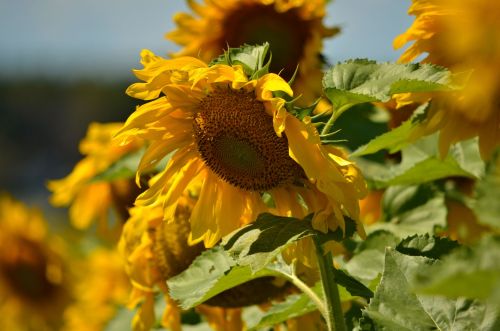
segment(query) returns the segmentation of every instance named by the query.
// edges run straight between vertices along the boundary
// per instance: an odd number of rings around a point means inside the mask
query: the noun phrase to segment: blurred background
[[[182,0],[149,0],[144,2],[129,0],[0,0],[0,191],[8,191],[17,198],[29,203],[48,207],[49,192],[45,189],[46,180],[65,177],[81,157],[78,151],[78,142],[85,134],[88,124],[92,122],[124,121],[140,102],[125,95],[125,88],[136,79],[131,73],[131,68],[139,68],[139,52],[145,47],[163,56],[178,49],[174,44],[164,39],[164,33],[173,29],[172,16],[175,12],[188,10]],[[368,58],[383,61],[395,61],[400,53],[392,49],[392,40],[412,23],[412,18],[406,14],[411,1],[377,0],[337,0],[329,4],[326,21],[328,25],[338,25],[343,28],[340,35],[326,42],[324,52],[329,62],[334,63],[350,58]]]

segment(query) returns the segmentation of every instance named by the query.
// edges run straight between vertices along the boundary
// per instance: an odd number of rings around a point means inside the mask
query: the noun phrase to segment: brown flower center
[[[192,262],[204,249],[203,243],[192,246],[188,245],[188,239],[190,231],[190,225],[189,220],[191,209],[186,206],[178,205],[176,212],[176,218],[174,222],[163,222],[156,228],[151,231],[154,231],[153,242],[154,260],[161,274],[162,280],[167,280],[185,270]]]
[[[251,191],[265,191],[294,181],[301,173],[301,169],[296,162],[291,159],[288,153],[288,143],[286,137],[278,137],[273,128],[272,117],[266,113],[263,103],[257,100],[252,92],[239,91],[228,88],[219,88],[207,96],[200,102],[193,122],[194,134],[198,150],[206,165],[221,178],[234,186]]]
[[[43,302],[50,302],[60,289],[58,284],[54,284],[48,277],[48,269],[49,261],[43,249],[37,243],[25,238],[19,237],[7,239],[8,244],[3,247],[9,247],[0,253],[0,274],[11,290],[18,296],[31,303],[35,304]]]
[[[299,13],[296,9],[292,9],[285,12],[277,12],[274,5],[250,4],[238,6],[232,13],[228,14],[223,24],[223,34],[218,41],[220,49],[225,49],[228,45],[232,47],[239,47],[244,44],[261,44],[266,41],[269,42],[272,55],[271,71],[276,73],[284,69],[281,75],[286,79],[290,79],[303,55],[305,46],[310,36],[310,22],[301,18]]]

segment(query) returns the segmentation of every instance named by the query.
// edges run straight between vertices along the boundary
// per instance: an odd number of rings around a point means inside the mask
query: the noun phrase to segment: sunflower
[[[443,95],[434,95],[427,119],[417,135],[429,134],[440,130],[440,152],[445,155],[450,145],[456,142],[478,136],[481,153],[484,158],[489,158],[492,152],[500,143],[500,81],[498,74],[500,70],[500,3],[487,0],[468,1],[458,0],[414,0],[408,12],[417,17],[409,29],[393,41],[396,49],[409,42],[414,41],[400,58],[400,62],[409,62],[423,54],[428,54],[423,61],[447,67],[456,73],[472,71],[470,77],[463,90]],[[423,99],[421,95],[406,95],[399,100],[402,104]]]
[[[142,303],[133,321],[133,330],[149,330],[155,324],[154,303],[158,289],[163,292],[167,305],[162,318],[162,325],[173,330],[180,330],[180,310],[177,305],[168,295],[166,280],[186,269],[203,248],[199,245],[192,246],[188,244],[189,224],[187,220],[192,199],[185,195],[179,203],[175,216],[176,222],[168,223],[163,221],[163,209],[159,205],[145,206],[138,206],[131,209],[131,215],[124,227],[119,244],[119,250],[125,261],[126,271],[132,284],[132,292],[128,307],[133,308]]]
[[[0,195],[0,311],[1,315],[0,330],[56,330],[62,325],[62,313],[71,300],[71,277],[64,253],[65,248],[59,238],[48,235],[44,219],[39,211],[35,209],[29,209],[19,202],[14,200],[6,195]]]
[[[120,145],[111,138],[124,123],[111,123],[105,124],[91,123],[86,136],[80,143],[80,152],[86,157],[76,164],[71,173],[66,178],[50,181],[48,185],[49,190],[53,192],[50,201],[54,206],[70,206],[70,219],[73,226],[79,229],[88,228],[94,221],[98,221],[100,233],[115,237],[116,230],[120,228],[121,224],[117,224],[117,229],[109,230],[109,211],[112,206],[117,213],[118,218],[124,221],[128,218],[128,208],[132,206],[136,197],[140,192],[133,180],[125,179],[118,179],[110,181],[95,181],[95,177],[110,167],[113,163],[127,154],[139,150],[144,143],[137,139],[130,139],[127,144]]]
[[[75,331],[98,331],[103,330],[108,323],[115,317],[119,307],[124,307],[127,301],[130,288],[129,280],[125,272],[121,256],[117,251],[101,247],[94,250],[87,256],[76,263],[74,267],[78,269],[78,279],[75,279],[75,296],[76,300],[65,310],[64,315],[65,322],[62,330]]]
[[[204,241],[206,247],[212,247],[225,235],[255,219],[262,212],[271,212],[278,215],[302,218],[313,212],[313,227],[325,232],[340,227],[345,230],[344,214],[358,221],[359,211],[358,200],[364,196],[366,189],[365,183],[358,169],[338,148],[321,144],[318,132],[308,117],[301,121],[286,110],[284,100],[274,93],[293,94],[291,88],[281,77],[271,72],[251,81],[241,67],[221,64],[210,66],[195,58],[185,57],[169,60],[163,59],[144,49],[142,56],[143,70],[137,70],[135,74],[146,82],[131,85],[127,91],[129,95],[151,101],[139,107],[129,118],[118,136],[126,143],[138,137],[148,141],[149,145],[141,161],[136,178],[172,152],[171,158],[164,170],[157,174],[149,188],[137,198],[136,203],[142,205],[161,203],[164,209],[164,219],[172,219],[182,193],[193,182],[200,182],[200,192],[190,217],[192,243]],[[273,199],[273,206],[266,205],[263,200],[264,192]],[[363,226],[358,222],[357,231],[363,236]]]
[[[133,330],[150,330],[156,321],[154,310],[155,297],[158,290],[162,292],[167,304],[160,323],[170,330],[181,330],[181,311],[176,302],[169,297],[166,284],[167,280],[185,270],[191,263],[205,248],[200,244],[190,245],[188,241],[190,229],[188,220],[195,201],[189,194],[184,194],[178,205],[173,222],[163,222],[163,209],[159,206],[138,206],[131,209],[131,217],[125,225],[119,245],[119,249],[126,262],[126,270],[133,287],[129,308],[133,308],[142,302],[133,321]],[[198,312],[206,317],[213,330],[241,330],[241,308],[216,307],[205,305],[201,305],[196,308]]]
[[[172,56],[196,56],[207,62],[221,54],[228,46],[235,47],[245,44],[261,44],[265,42],[269,42],[272,55],[271,72],[276,73],[280,72],[286,79],[290,79],[298,66],[298,71],[293,88],[303,94],[302,101],[308,104],[321,94],[322,60],[320,55],[323,39],[335,35],[340,29],[325,27],[322,22],[325,12],[326,1],[320,0],[301,0],[297,1],[275,0],[224,0],[206,1],[202,3],[193,0],[187,1],[194,14],[179,13],[173,17],[178,29],[166,34],[166,38],[171,40],[184,47]]]

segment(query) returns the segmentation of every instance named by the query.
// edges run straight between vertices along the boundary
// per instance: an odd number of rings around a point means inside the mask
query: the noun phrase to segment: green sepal
[[[250,45],[246,44],[240,47],[234,48],[230,47],[221,55],[211,61],[209,65],[212,66],[218,64],[223,64],[231,66],[236,65],[241,65],[246,75],[252,79],[257,79],[268,73],[271,60],[271,55],[266,63],[265,60],[269,51],[269,43],[266,42],[260,45]]]
[[[309,116],[310,117],[313,113],[314,110],[321,99],[318,98],[315,102],[308,106],[303,107],[295,105],[295,101],[301,97],[302,96],[299,96],[292,100],[286,102],[285,105],[287,111],[297,118],[302,121],[305,117]]]

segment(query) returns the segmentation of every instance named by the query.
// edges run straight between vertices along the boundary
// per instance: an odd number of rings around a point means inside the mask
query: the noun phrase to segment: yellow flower
[[[188,241],[190,229],[188,220],[195,200],[185,193],[178,205],[173,222],[163,221],[163,209],[159,206],[139,206],[131,209],[132,216],[125,225],[119,245],[120,250],[126,262],[126,270],[134,287],[128,307],[133,308],[142,303],[133,321],[133,327],[135,331],[150,330],[156,321],[154,310],[155,295],[160,289],[167,303],[161,322],[163,326],[171,330],[181,330],[180,318],[181,310],[169,296],[165,281],[185,270],[191,263],[205,248],[200,244],[190,245]],[[198,312],[205,316],[213,330],[242,330],[241,309],[228,307],[238,307],[257,298],[264,299],[281,289],[267,286],[265,292],[257,293],[262,295],[234,295],[220,295],[211,299],[205,304],[197,307]],[[245,289],[240,287],[238,294],[244,294]],[[222,304],[226,307],[211,306]]]
[[[65,259],[63,243],[56,237],[48,235],[44,219],[39,211],[35,209],[29,209],[22,204],[5,195],[0,195],[0,313],[2,317],[0,321],[0,330],[26,331],[31,330],[49,331],[58,329],[62,323],[62,314],[71,298],[71,292],[69,271]]]
[[[134,207],[130,210],[131,216],[124,227],[119,244],[119,251],[125,259],[126,271],[133,287],[129,307],[133,308],[142,303],[133,321],[133,331],[148,330],[155,324],[154,304],[156,293],[158,289],[163,292],[167,305],[162,318],[162,325],[172,330],[180,330],[180,310],[175,302],[168,295],[166,280],[178,274],[187,268],[197,255],[198,256],[204,248],[200,244],[191,246],[187,243],[190,230],[188,219],[194,201],[186,195],[179,204],[175,216],[175,222],[163,222],[163,210],[160,205]]]
[[[128,208],[131,207],[136,197],[140,193],[139,189],[132,180],[120,179],[109,182],[103,181],[91,181],[94,177],[107,169],[116,161],[128,153],[135,151],[142,147],[143,143],[137,139],[130,139],[127,144],[120,145],[111,138],[124,123],[111,123],[107,124],[91,123],[86,136],[80,143],[80,152],[86,157],[76,164],[71,173],[64,179],[50,181],[47,186],[53,193],[50,200],[54,206],[70,206],[70,220],[77,229],[87,229],[94,221],[98,221],[98,226],[101,233],[113,236],[115,231],[121,227],[120,221],[116,230],[110,233],[109,224],[109,210],[113,206],[122,222],[128,218]]]
[[[322,64],[320,56],[323,38],[330,37],[338,33],[339,29],[325,27],[322,22],[325,12],[326,1],[320,0],[300,0],[296,1],[276,0],[220,0],[199,2],[195,0],[191,0],[187,2],[194,13],[179,13],[173,17],[178,27],[175,31],[166,34],[166,38],[171,40],[184,47],[173,56],[196,56],[207,62],[222,54],[227,47],[238,47],[244,44],[261,44],[266,41],[270,43],[270,47],[272,54],[271,72],[280,73],[286,78],[290,80],[298,64],[298,74],[293,87],[303,95],[302,100],[307,103],[318,97],[321,93]]]
[[[401,62],[408,62],[423,54],[429,54],[423,61],[448,67],[456,73],[472,71],[470,78],[462,92],[434,96],[427,120],[416,135],[422,135],[440,131],[440,152],[445,155],[450,145],[456,142],[478,136],[481,152],[484,158],[488,158],[495,147],[500,144],[500,80],[498,73],[500,69],[500,3],[488,0],[467,1],[461,0],[413,0],[409,13],[416,16],[414,23],[408,30],[394,40],[394,47],[399,48],[408,42],[415,41],[403,54],[400,59]],[[422,96],[402,96],[401,104],[413,101],[421,101]]]
[[[125,272],[121,255],[115,250],[101,248],[97,248],[87,257],[74,264],[78,269],[78,273],[79,279],[75,280],[75,294],[76,302],[66,309],[64,313],[65,323],[63,330],[74,331],[101,331],[113,318],[116,314],[119,307],[124,307],[127,301],[130,288],[129,280]]]
[[[317,131],[308,117],[302,122],[286,111],[284,99],[274,96],[273,92],[280,91],[292,95],[291,87],[277,74],[268,74],[250,81],[240,66],[215,65],[210,67],[200,60],[188,56],[167,61],[145,50],[142,54],[143,70],[137,70],[135,74],[146,82],[131,85],[127,91],[129,95],[152,101],[141,106],[130,116],[119,135],[126,143],[138,137],[150,143],[141,161],[136,177],[174,151],[166,168],[157,175],[149,188],[139,196],[136,203],[146,205],[161,203],[164,208],[164,219],[172,219],[180,198],[190,183],[201,182],[200,194],[190,217],[192,242],[204,241],[207,247],[213,246],[225,235],[255,219],[258,214],[265,211],[284,216],[303,217],[314,212],[313,226],[322,231],[345,227],[344,214],[358,221],[359,211],[358,201],[365,193],[365,183],[359,171],[338,148],[322,145]],[[273,198],[274,206],[263,204],[262,192],[266,192]],[[365,231],[359,222],[356,230],[363,236]]]

